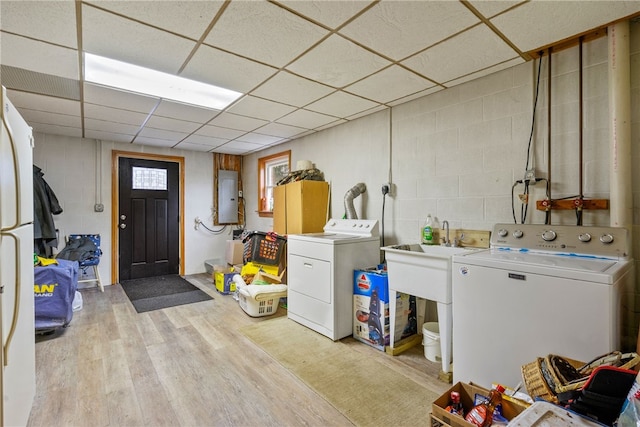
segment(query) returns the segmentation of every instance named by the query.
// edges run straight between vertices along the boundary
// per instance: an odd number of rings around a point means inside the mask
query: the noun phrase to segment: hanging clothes
[[[53,216],[62,213],[63,211],[54,192],[48,184],[43,178],[44,174],[40,168],[33,164],[34,208],[34,250],[39,256],[50,257],[53,247],[57,248],[57,231],[55,227]]]

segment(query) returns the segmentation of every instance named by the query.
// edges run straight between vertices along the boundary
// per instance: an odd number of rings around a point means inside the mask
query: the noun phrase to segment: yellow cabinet
[[[279,234],[296,234],[322,232],[324,226],[328,220],[329,192],[329,183],[324,181],[303,180],[279,186],[274,188],[273,231]]]

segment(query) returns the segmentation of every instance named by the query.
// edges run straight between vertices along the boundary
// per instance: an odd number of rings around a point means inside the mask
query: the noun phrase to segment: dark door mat
[[[120,281],[125,293],[132,303],[137,312],[141,313],[186,304],[204,301],[213,299],[212,297],[178,275],[166,275],[160,276]]]

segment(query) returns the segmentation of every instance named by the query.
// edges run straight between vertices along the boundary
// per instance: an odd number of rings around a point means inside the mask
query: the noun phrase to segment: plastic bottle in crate
[[[478,404],[471,409],[465,418],[466,421],[478,427],[486,427],[491,425],[493,420],[493,414],[496,406],[502,402],[502,394],[505,390],[504,386],[498,384],[495,388],[490,391],[489,398],[488,400]]]
[[[461,402],[460,393],[456,391],[452,391],[450,394],[450,403],[445,409],[447,412],[464,417],[464,410]]]

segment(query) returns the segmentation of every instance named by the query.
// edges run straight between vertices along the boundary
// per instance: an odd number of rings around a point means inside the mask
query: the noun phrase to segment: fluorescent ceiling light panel
[[[144,94],[211,109],[222,110],[240,97],[242,93],[199,82],[174,75],[91,54],[84,52],[85,81],[116,88],[132,92]]]

